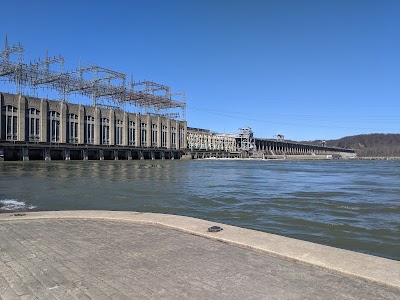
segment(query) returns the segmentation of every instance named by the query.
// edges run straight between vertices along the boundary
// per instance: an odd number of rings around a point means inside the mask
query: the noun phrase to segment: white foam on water
[[[29,205],[27,206],[25,202],[16,200],[17,199],[3,199],[5,200],[0,200],[0,210],[30,210],[35,208],[37,207],[33,205]]]
[[[356,210],[356,211],[361,209],[358,207],[343,206],[339,206],[339,208],[342,208],[350,210]]]

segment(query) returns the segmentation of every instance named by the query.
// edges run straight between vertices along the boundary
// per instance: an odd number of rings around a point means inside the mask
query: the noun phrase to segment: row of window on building
[[[188,148],[195,150],[213,150],[232,151],[237,151],[236,139],[232,136],[227,136],[217,135],[207,131],[199,133],[197,129],[195,133],[188,131]]]
[[[100,118],[100,144],[111,145],[109,144],[123,145],[123,120],[115,120],[115,141],[110,141],[110,120],[107,118]],[[14,141],[18,140],[18,108],[7,104],[3,112],[4,117],[5,137],[6,140]],[[40,141],[40,111],[34,108],[30,108],[28,116],[28,132],[27,141]],[[50,111],[48,116],[47,141],[56,143],[60,143],[60,114],[55,111]],[[77,114],[68,114],[67,119],[67,143],[78,143],[79,125]],[[151,146],[158,147],[156,146],[167,148],[167,126],[161,125],[161,145],[158,145],[158,128],[157,124],[151,124]],[[95,119],[91,116],[85,116],[84,127],[84,144],[94,144],[95,128]],[[128,133],[128,145],[136,145],[136,129],[135,122],[129,120]],[[140,125],[140,146],[147,147],[147,123],[142,122]],[[171,148],[175,148],[177,141],[177,132],[176,127],[171,127],[171,138],[170,143]],[[184,140],[184,128],[179,128],[179,142],[182,147],[185,145]]]

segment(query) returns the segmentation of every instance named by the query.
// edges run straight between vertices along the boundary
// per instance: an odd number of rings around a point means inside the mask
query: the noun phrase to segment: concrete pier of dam
[[[261,299],[397,299],[400,292],[400,262],[261,232],[187,217],[148,213],[97,211],[58,211],[52,212],[0,213],[0,299]],[[220,226],[224,230],[217,232],[208,232],[210,226]]]
[[[74,145],[39,143],[18,143],[0,142],[0,160],[13,161],[17,161],[44,160],[48,161],[53,160],[127,160],[160,159],[181,159],[185,152],[181,150],[163,149],[150,147],[146,148],[123,146],[113,146],[91,145]]]

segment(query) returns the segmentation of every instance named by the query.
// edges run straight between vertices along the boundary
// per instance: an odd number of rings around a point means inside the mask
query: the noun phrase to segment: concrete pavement
[[[72,211],[68,212],[34,212],[20,216],[10,213],[0,215],[0,299],[10,299],[400,299],[400,262],[320,245],[251,230],[185,217],[145,213],[94,211]],[[213,225],[223,226],[224,230],[220,232],[208,233],[207,228]]]

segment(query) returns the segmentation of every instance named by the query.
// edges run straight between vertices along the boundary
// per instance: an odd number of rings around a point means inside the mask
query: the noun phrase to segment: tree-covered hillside
[[[362,135],[349,136],[334,140],[327,140],[326,143],[327,146],[336,147],[347,148],[356,150],[358,156],[365,157],[400,157],[400,134],[364,134]],[[313,141],[312,144],[320,144],[321,141]]]

